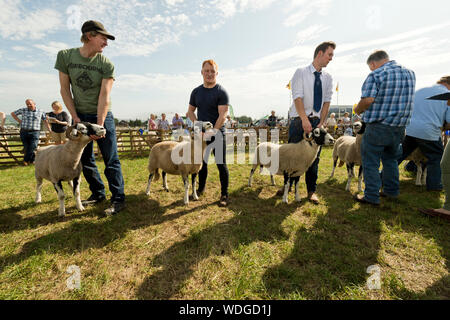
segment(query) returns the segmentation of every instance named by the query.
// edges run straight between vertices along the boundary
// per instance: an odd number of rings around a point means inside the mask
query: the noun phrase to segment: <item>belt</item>
[[[308,117],[309,120],[320,120],[320,118],[315,116],[313,117]],[[300,118],[298,115],[297,117],[294,117],[290,118],[294,120],[295,119],[300,119]]]
[[[41,131],[39,130],[34,130],[20,129],[21,132],[32,132]]]

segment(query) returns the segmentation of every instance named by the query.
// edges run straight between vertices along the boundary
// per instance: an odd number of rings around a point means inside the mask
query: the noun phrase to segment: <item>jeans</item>
[[[443,208],[446,210],[450,211],[450,149],[449,144],[448,142],[445,148],[443,156],[440,163],[442,174],[442,180],[445,193],[445,202]]]
[[[405,127],[395,127],[378,123],[368,123],[365,132],[363,136],[361,148],[362,164],[365,184],[364,197],[368,202],[376,203],[380,203],[379,192],[383,182],[383,190],[385,194],[394,197],[399,195],[399,175],[398,160],[401,156],[401,148],[399,147],[405,135]],[[383,165],[383,170],[382,175],[379,174],[380,160]]]
[[[428,159],[427,166],[427,175],[426,184],[428,190],[442,190],[441,173],[440,163],[444,150],[442,140],[434,141],[425,140],[409,136],[406,136],[402,144],[402,157],[398,160],[399,164],[413,152],[418,147],[424,155]]]
[[[33,163],[35,159],[35,150],[37,149],[39,141],[40,133],[40,131],[27,131],[21,130],[20,133],[20,137],[22,141],[24,148],[24,162]]]
[[[96,141],[102,155],[105,166],[104,173],[108,181],[109,189],[112,195],[111,202],[121,202],[125,201],[124,186],[124,181],[118,154],[114,119],[112,113],[108,112],[104,122],[104,127],[106,130],[106,137]],[[105,186],[101,178],[96,165],[93,149],[93,140],[85,147],[81,159],[83,167],[83,173],[85,178],[94,197],[106,197]],[[85,114],[77,113],[81,121],[97,124],[97,115]]]
[[[210,153],[212,148],[213,153],[215,157],[216,164],[219,171],[219,175],[221,186],[221,196],[228,196],[229,174],[226,162],[226,142],[224,132],[220,131],[213,137],[212,137],[211,141],[207,141],[207,145],[204,156],[202,168],[199,172],[199,186],[198,190],[203,191],[205,187],[208,173],[208,165],[207,165]],[[222,150],[218,150],[221,148],[214,148],[215,145],[221,142]],[[214,145],[210,145],[215,141]]]
[[[305,181],[307,188],[308,193],[312,193],[316,192],[317,187],[318,169],[318,165],[320,160],[320,156],[322,148],[320,145],[317,157],[313,163],[309,168],[305,174]],[[290,121],[288,137],[288,143],[295,143],[300,142],[303,138],[303,134],[304,132],[301,119],[299,118],[294,118]],[[320,121],[320,119],[317,118],[313,119],[309,119],[313,129],[316,128]],[[298,181],[300,177],[295,177],[290,181]]]

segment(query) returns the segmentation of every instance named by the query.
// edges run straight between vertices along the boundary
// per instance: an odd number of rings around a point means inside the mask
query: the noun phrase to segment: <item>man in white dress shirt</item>
[[[290,108],[289,112],[290,122],[288,143],[297,143],[303,139],[303,133],[310,133],[314,128],[323,126],[326,121],[333,92],[331,75],[322,70],[332,60],[336,46],[335,42],[324,42],[315,49],[313,62],[309,66],[297,69],[293,76],[291,83],[293,103]],[[317,158],[305,174],[305,178],[308,194],[308,200],[316,204],[320,203],[316,194],[318,167],[321,149],[319,150]],[[299,177],[291,178],[290,183],[298,183]]]

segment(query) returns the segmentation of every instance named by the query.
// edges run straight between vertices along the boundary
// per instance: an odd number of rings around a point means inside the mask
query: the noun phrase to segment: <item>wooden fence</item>
[[[162,130],[141,131],[140,129],[128,128],[116,128],[117,143],[119,155],[130,156],[147,156],[152,146],[161,141],[173,139],[177,134],[171,130],[166,131]],[[18,130],[11,130],[7,132],[0,132],[0,166],[19,165],[23,163],[24,154],[23,153],[23,145],[20,138],[20,134]],[[267,141],[271,141],[271,132],[266,128],[260,128],[254,127],[250,128],[236,129],[234,133],[241,129],[245,139],[246,149],[249,143],[249,136],[256,134],[256,137],[260,137],[261,133],[260,130],[265,129],[267,133]],[[39,147],[47,146],[53,144],[47,131],[42,131],[39,143]],[[286,127],[281,127],[279,133],[279,143],[287,143],[288,133]],[[94,151],[96,155],[102,157],[98,150],[98,146],[94,143]],[[235,148],[239,145],[235,137],[233,143]]]

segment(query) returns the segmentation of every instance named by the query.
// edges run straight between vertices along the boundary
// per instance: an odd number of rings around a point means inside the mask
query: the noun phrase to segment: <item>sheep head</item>
[[[104,136],[106,133],[106,129],[100,125],[94,124],[87,122],[81,122],[69,127],[66,131],[66,137],[70,140],[74,141],[83,139],[91,139],[90,136],[93,135],[100,136]]]
[[[358,121],[353,124],[353,131],[357,134],[363,134],[365,131],[366,126],[365,122],[362,122]]]
[[[305,140],[310,141],[314,140],[317,145],[329,145],[334,143],[334,138],[323,128],[315,128],[314,130],[307,135],[306,136]]]

